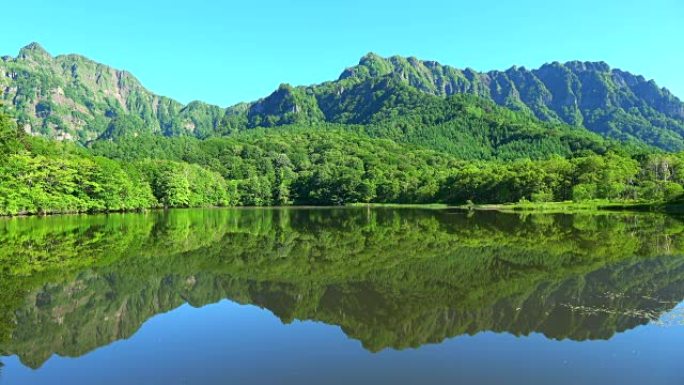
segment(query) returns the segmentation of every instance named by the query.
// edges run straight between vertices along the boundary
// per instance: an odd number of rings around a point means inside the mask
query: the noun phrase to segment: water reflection
[[[652,214],[573,215],[518,215],[489,212],[474,213],[407,209],[273,209],[185,210],[139,214],[16,219],[0,221],[0,294],[0,354],[18,356],[24,364],[37,369],[54,354],[75,357],[134,334],[147,319],[187,303],[198,307],[225,299],[266,308],[286,323],[296,319],[320,321],[340,326],[346,335],[361,342],[368,351],[417,347],[460,335],[491,331],[522,335],[538,332],[552,339],[610,339],[614,334],[660,319],[684,298],[684,224],[677,218]]]

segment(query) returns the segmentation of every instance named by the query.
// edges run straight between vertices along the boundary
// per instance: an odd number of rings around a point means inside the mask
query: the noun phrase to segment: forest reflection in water
[[[517,336],[539,333],[554,340],[608,340],[616,334],[649,323],[679,324],[677,305],[684,299],[684,222],[678,218],[659,214],[514,214],[415,209],[363,208],[252,209],[178,210],[133,214],[6,219],[0,221],[0,354],[17,356],[26,367],[39,368],[53,355],[77,357],[118,340],[131,337],[149,318],[187,304],[198,307],[224,300],[266,308],[286,324],[294,320],[312,320],[339,326],[348,337],[359,341],[367,351],[414,348],[462,335],[473,335],[485,331],[504,332]]]

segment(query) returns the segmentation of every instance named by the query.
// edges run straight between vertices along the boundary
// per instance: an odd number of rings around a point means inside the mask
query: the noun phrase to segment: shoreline
[[[563,213],[594,212],[650,212],[672,214],[684,214],[684,203],[644,202],[617,202],[599,201],[579,202],[565,201],[567,202],[514,203],[458,205],[452,205],[441,203],[402,204],[398,203],[354,203],[343,205],[292,205],[270,206],[211,206],[189,207],[155,207],[143,209],[100,211],[33,213],[7,214],[0,214],[0,219],[23,218],[43,218],[59,216],[89,216],[119,214],[140,214],[178,210],[246,209],[341,209],[350,208],[387,209],[414,209],[437,210],[486,211],[496,211],[504,213],[542,213],[546,214]]]
[[[559,213],[594,212],[651,212],[671,214],[684,214],[684,204],[680,203],[648,202],[615,202],[603,201],[575,202],[570,201],[566,202],[550,202],[534,203],[530,202],[522,203],[490,204],[476,205],[471,206],[463,205],[457,207],[463,209],[483,211],[495,211],[513,213],[548,213],[546,214]]]

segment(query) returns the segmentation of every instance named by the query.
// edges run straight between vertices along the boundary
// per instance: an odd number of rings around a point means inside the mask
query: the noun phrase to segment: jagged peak
[[[540,70],[551,68],[556,69],[560,69],[569,70],[573,72],[604,72],[608,73],[613,71],[613,70],[608,63],[601,61],[585,61],[573,60],[562,63],[563,62],[555,61],[548,63],[546,63],[539,67]]]
[[[422,62],[425,66],[431,69],[442,67],[442,66],[438,61],[434,60],[427,60]]]
[[[539,67],[539,69],[548,68],[559,68],[563,67],[563,64],[561,62],[557,61],[551,61],[553,62],[549,62],[545,63]]]
[[[512,66],[503,72],[508,73],[512,73],[519,72],[523,73],[528,72],[528,71],[525,66],[512,65]]]
[[[211,106],[211,105],[203,101],[199,100],[193,100],[186,104],[184,108],[196,108],[200,107]]]
[[[373,52],[369,52],[361,57],[357,65],[355,66],[346,68],[337,79],[341,80],[354,77],[360,74],[374,76],[378,75],[377,67],[383,67],[392,66],[391,59],[387,59]]]
[[[19,58],[25,59],[28,58],[53,58],[38,42],[32,42],[19,50]]]
[[[24,49],[34,51],[39,51],[48,52],[37,42],[32,42],[21,49]]]
[[[406,56],[396,55],[385,57],[371,51],[360,58],[358,66],[352,67],[346,69],[340,77],[342,79],[346,77],[354,76],[358,71],[359,66],[372,67],[379,69],[383,67],[395,67],[391,70],[397,70],[397,66],[404,64],[409,64],[413,66],[423,65],[431,69],[442,66],[439,62],[431,60],[425,60],[419,59],[414,56]],[[547,69],[549,68],[569,70],[575,72],[593,71],[609,73],[618,70],[613,68],[607,63],[603,61],[590,61],[573,60],[564,62],[558,61],[546,62],[537,69]],[[524,66],[519,66],[515,65],[506,70],[489,72],[504,72],[502,73],[535,71],[535,69],[529,69]],[[465,72],[480,73],[480,72],[468,67],[460,70]],[[381,71],[374,73],[370,75],[382,75],[391,68],[385,68],[386,71]],[[455,68],[447,65],[443,67]]]
[[[563,64],[567,67],[573,70],[582,72],[586,71],[607,72],[611,72],[611,67],[606,63],[602,61],[598,61],[594,62],[590,61],[570,61]]]
[[[281,91],[292,91],[294,88],[291,84],[287,83],[281,83],[280,85],[279,83],[278,90]]]
[[[385,59],[381,56],[371,51],[372,52],[369,52],[360,58],[362,59],[359,60],[359,64],[364,64],[364,63],[369,61],[376,60],[381,59],[379,60],[383,60]]]
[[[261,104],[278,99],[279,100],[287,97],[292,95],[295,89],[296,88],[288,83],[280,83],[278,88],[268,95],[251,104]]]

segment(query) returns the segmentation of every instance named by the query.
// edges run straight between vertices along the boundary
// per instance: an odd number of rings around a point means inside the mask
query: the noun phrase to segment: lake
[[[0,384],[346,384],[357,383],[438,384],[684,384],[680,361],[684,346],[684,219],[662,214],[634,213],[573,214],[515,214],[405,208],[276,208],[178,210],[131,214],[0,219]]]

